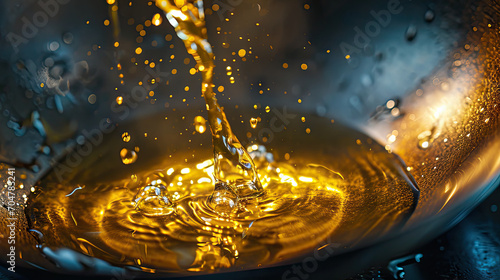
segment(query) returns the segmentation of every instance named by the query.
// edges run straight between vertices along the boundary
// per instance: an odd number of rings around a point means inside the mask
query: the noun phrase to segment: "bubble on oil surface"
[[[208,203],[209,207],[219,215],[224,217],[225,216],[230,216],[231,213],[235,208],[238,202],[238,197],[234,190],[232,189],[224,183],[217,183],[214,191],[208,199],[207,203]]]
[[[137,209],[143,214],[147,216],[160,216],[169,215],[175,212],[174,204],[171,196],[166,186],[166,182],[161,179],[156,179],[146,186],[142,187],[136,195],[134,199],[135,204]]]

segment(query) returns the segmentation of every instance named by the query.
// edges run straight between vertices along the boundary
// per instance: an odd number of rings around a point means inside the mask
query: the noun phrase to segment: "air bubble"
[[[174,204],[171,196],[167,189],[165,181],[161,179],[157,179],[152,181],[146,186],[141,188],[134,198],[136,209],[140,211],[143,215],[155,217],[169,215],[175,212]]]
[[[220,216],[226,217],[229,216],[238,203],[238,196],[230,187],[223,183],[217,183],[214,191],[208,199],[207,203],[212,210]]]

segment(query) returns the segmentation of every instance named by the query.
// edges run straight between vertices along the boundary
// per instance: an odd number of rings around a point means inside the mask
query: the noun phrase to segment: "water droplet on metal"
[[[407,29],[405,35],[406,40],[409,41],[413,41],[415,38],[417,34],[417,27],[415,25],[411,24]]]
[[[435,15],[434,11],[430,10],[426,11],[426,12],[424,16],[425,21],[427,22],[431,22],[435,19]]]
[[[90,96],[89,94],[88,101],[90,104],[95,104],[96,102],[96,98],[97,98],[95,94],[91,94]]]
[[[45,59],[44,62],[45,66],[50,67],[52,67],[54,64],[54,59],[50,57],[49,57]]]
[[[73,38],[74,38],[73,34],[69,32],[68,32],[64,34],[63,35],[63,40],[65,44],[71,44],[73,42]]]
[[[48,48],[50,51],[54,51],[58,50],[60,45],[59,44],[58,42],[54,41],[50,43],[48,47]]]

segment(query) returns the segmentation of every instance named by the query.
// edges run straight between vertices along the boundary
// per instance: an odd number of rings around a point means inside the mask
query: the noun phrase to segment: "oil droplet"
[[[158,26],[162,23],[163,20],[160,14],[158,13],[157,13],[153,16],[152,23],[153,25]]]
[[[96,102],[97,97],[96,96],[95,94],[91,94],[90,96],[89,94],[88,101],[90,104],[95,104]]]
[[[305,71],[306,70],[308,69],[308,65],[304,63],[304,64],[301,65],[301,69]]]
[[[240,49],[238,52],[238,54],[240,57],[244,57],[246,54],[246,50],[244,49]]]
[[[129,142],[131,139],[131,137],[129,133],[128,132],[124,132],[122,135],[122,140],[125,142]]]
[[[120,156],[122,160],[123,163],[127,165],[135,163],[138,157],[136,152],[134,151],[129,150],[125,148],[123,148],[120,152]]]
[[[258,119],[256,118],[251,118],[250,121],[251,126],[254,130],[256,128],[258,123]]]
[[[201,116],[196,116],[194,120],[195,129],[198,133],[203,134],[206,130],[206,120]]]

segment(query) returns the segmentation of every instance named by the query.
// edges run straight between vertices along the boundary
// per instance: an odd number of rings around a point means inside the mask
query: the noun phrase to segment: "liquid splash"
[[[210,156],[209,147],[204,148],[207,156],[187,163],[181,163],[175,159],[167,160],[164,164],[145,167],[143,171],[131,174],[121,168],[120,179],[96,180],[92,175],[100,166],[84,163],[83,168],[70,175],[67,181],[59,181],[56,172],[48,174],[39,184],[31,195],[26,209],[30,228],[39,231],[45,236],[42,247],[53,251],[64,248],[93,257],[121,267],[131,266],[144,272],[189,274],[250,269],[271,266],[295,259],[312,250],[325,240],[333,240],[346,248],[377,239],[404,223],[414,210],[415,198],[411,191],[417,187],[399,158],[365,136],[352,130],[331,124],[330,120],[317,120],[311,117],[307,119],[312,133],[297,137],[296,129],[303,123],[299,120],[281,135],[282,139],[269,146],[252,145],[246,149],[256,165],[265,195],[245,197],[238,196],[234,190],[217,183],[214,175],[215,163]],[[111,170],[124,164],[104,154],[100,161]],[[109,140],[122,144],[121,131]],[[317,139],[313,148],[305,145],[311,139]],[[285,145],[281,144],[284,139],[294,139]],[[137,133],[132,129],[127,129],[132,136]],[[148,157],[148,161],[154,162],[156,158]],[[152,127],[155,122],[144,122]],[[162,153],[157,153],[158,158],[163,158]],[[342,248],[335,252],[341,254]],[[77,186],[83,187],[74,191]]]
[[[207,39],[207,30],[205,26],[205,18],[202,0],[157,0],[156,5],[164,11],[169,22],[175,29],[179,38],[182,39],[189,54],[193,56],[197,64],[197,68],[202,76],[202,91],[206,104],[214,149],[214,171],[216,179],[216,189],[231,189],[237,197],[260,196],[263,191],[253,160],[233,132],[224,112],[217,100],[213,88],[214,55]]]

